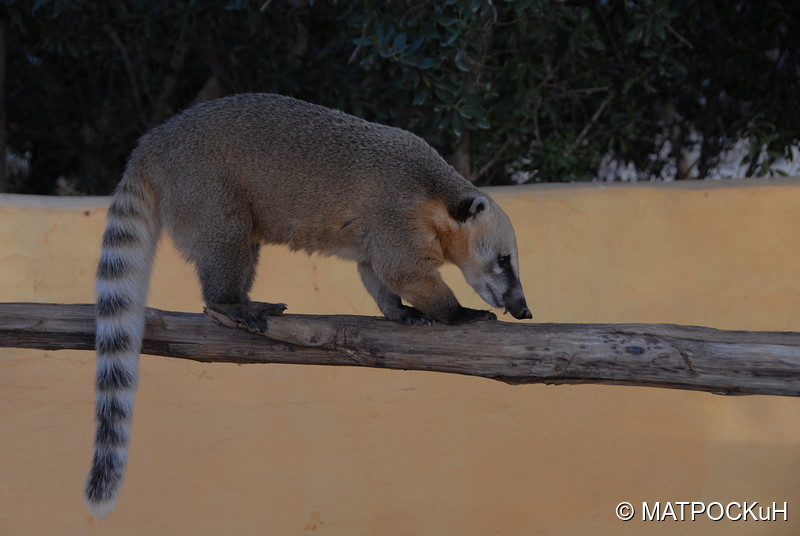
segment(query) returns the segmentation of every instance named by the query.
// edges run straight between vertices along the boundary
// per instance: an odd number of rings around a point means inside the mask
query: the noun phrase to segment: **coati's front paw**
[[[402,322],[407,325],[421,325],[428,326],[432,325],[434,321],[426,316],[418,310],[412,307],[408,307],[402,319]]]
[[[479,321],[496,320],[497,316],[493,312],[484,310],[478,310],[462,307],[448,323],[453,325],[470,323]]]
[[[417,309],[413,307],[403,305],[398,309],[392,312],[391,314],[386,317],[393,321],[408,325],[419,325],[430,326],[435,322]]]

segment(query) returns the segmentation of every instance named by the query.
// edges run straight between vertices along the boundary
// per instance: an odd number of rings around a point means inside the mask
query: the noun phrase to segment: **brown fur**
[[[446,207],[441,202],[434,201],[423,204],[420,209],[420,215],[435,236],[433,252],[440,265],[446,262],[459,265],[469,257],[469,252],[473,239],[470,226],[460,225],[449,215]]]

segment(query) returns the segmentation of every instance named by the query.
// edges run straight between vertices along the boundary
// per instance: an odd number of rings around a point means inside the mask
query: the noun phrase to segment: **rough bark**
[[[496,322],[484,322],[461,326],[402,326],[380,318],[357,316],[287,315],[271,319],[269,338],[217,325],[205,315],[148,309],[143,353],[206,362],[269,363],[358,366],[464,374],[489,378],[512,384],[533,383],[560,384],[606,384],[674,388],[733,395],[754,394],[800,396],[800,333],[728,331],[692,326],[632,324],[527,324]],[[94,330],[94,305],[0,303],[0,347],[36,348],[46,350],[71,349],[93,350]],[[217,321],[232,328],[229,318],[216,317]]]

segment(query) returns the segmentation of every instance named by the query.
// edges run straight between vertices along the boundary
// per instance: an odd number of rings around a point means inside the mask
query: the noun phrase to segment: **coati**
[[[161,227],[165,227],[184,256],[196,266],[207,309],[222,312],[258,334],[268,331],[268,317],[281,314],[286,305],[255,302],[248,299],[261,244],[287,244],[291,249],[337,256],[356,261],[365,287],[387,319],[407,324],[456,324],[497,318],[493,312],[463,308],[436,269],[446,261],[457,265],[476,292],[493,307],[505,307],[516,319],[531,318],[518,276],[518,257],[514,231],[508,217],[494,202],[456,172],[429,144],[410,132],[369,122],[332,109],[273,94],[242,94],[211,101],[185,111],[143,136],[133,151],[110,205],[97,273],[96,298],[96,436],[92,465],[85,492],[88,507],[100,519],[112,510],[124,475],[151,267]]]

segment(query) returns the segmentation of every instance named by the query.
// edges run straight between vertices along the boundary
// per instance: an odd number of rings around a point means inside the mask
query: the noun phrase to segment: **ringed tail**
[[[138,179],[135,167],[130,165],[115,191],[102,241],[102,249],[96,276],[96,335],[95,344],[97,357],[95,422],[96,430],[92,463],[85,490],[86,505],[98,520],[111,512],[115,505],[125,472],[134,403],[134,394],[138,380],[138,362],[144,331],[146,302],[153,259],[160,229],[154,194],[145,181]]]

